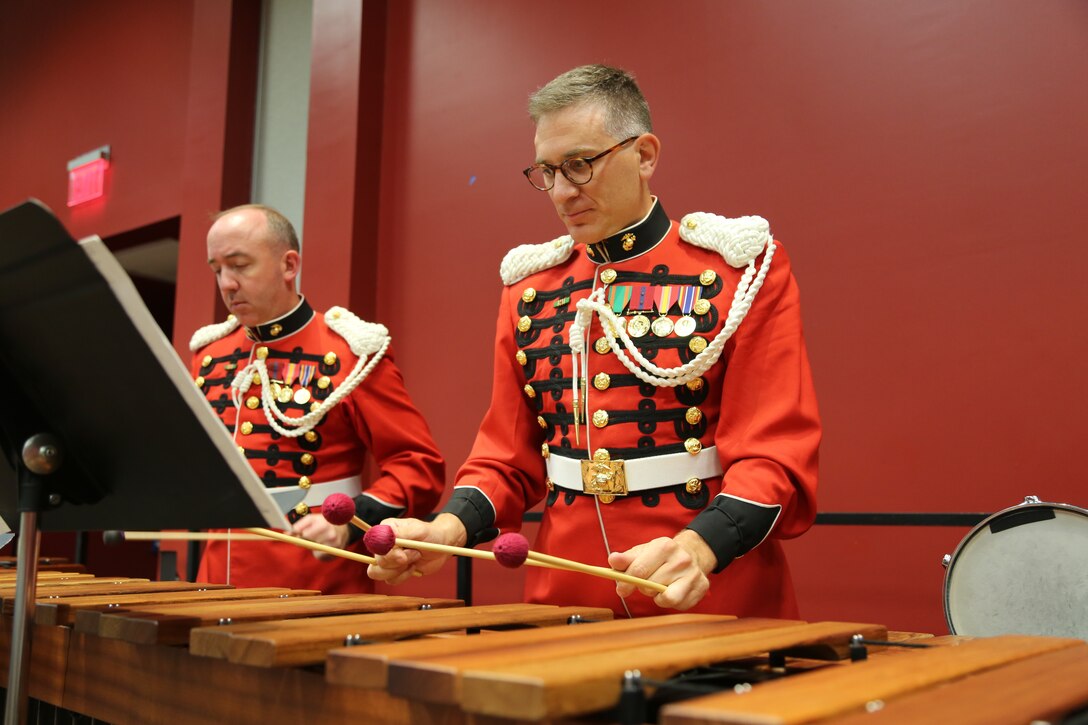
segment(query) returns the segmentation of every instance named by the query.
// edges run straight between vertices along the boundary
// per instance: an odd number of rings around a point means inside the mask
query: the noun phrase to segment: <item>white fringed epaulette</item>
[[[215,323],[199,328],[193,335],[190,341],[189,345],[191,352],[196,352],[209,344],[225,337],[234,331],[239,326],[239,322],[234,315],[230,315],[226,321],[219,323]]]
[[[696,212],[683,217],[680,223],[680,236],[684,241],[709,250],[718,252],[731,267],[742,268],[761,254],[771,239],[768,222],[760,216],[746,216],[733,219],[710,213]]]
[[[565,235],[546,243],[540,244],[525,244],[514,248],[506,254],[500,266],[500,273],[503,283],[508,286],[542,270],[558,265],[570,257],[574,247],[573,238],[569,235]]]
[[[377,352],[390,338],[388,330],[384,325],[364,321],[348,310],[341,307],[332,307],[323,315],[329,328],[345,339],[353,353],[360,358],[364,358]]]

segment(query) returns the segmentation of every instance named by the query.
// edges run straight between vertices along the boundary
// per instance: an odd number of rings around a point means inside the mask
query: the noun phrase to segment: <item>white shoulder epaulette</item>
[[[771,239],[768,222],[760,216],[746,216],[733,219],[710,213],[696,212],[683,217],[680,223],[680,236],[684,241],[709,250],[718,252],[728,264],[736,268],[744,267],[762,253]]]
[[[361,358],[374,354],[390,339],[389,331],[384,325],[364,321],[348,310],[341,307],[331,307],[324,315],[328,327],[345,339],[353,353]]]
[[[538,272],[564,262],[570,255],[574,246],[572,236],[564,235],[549,242],[541,244],[527,244],[516,247],[507,253],[500,266],[500,273],[503,283],[508,286]]]
[[[239,326],[239,322],[234,315],[230,315],[226,321],[219,323],[215,323],[199,328],[193,335],[190,341],[189,345],[191,352],[196,352],[209,344],[225,337],[234,331]]]

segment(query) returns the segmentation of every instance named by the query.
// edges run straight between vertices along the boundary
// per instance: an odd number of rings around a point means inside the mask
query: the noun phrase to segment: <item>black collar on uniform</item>
[[[292,311],[281,317],[254,327],[245,327],[245,333],[248,339],[257,342],[269,342],[284,338],[301,330],[313,318],[315,313],[303,296],[299,303]]]
[[[618,262],[638,256],[650,250],[663,240],[670,228],[671,223],[659,200],[655,199],[654,203],[648,215],[641,221],[601,241],[586,245],[586,253],[590,260],[598,264],[610,262]]]

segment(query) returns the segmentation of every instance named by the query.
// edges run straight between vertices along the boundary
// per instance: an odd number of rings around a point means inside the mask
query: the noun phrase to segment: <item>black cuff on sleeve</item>
[[[726,495],[718,495],[711,505],[697,516],[687,528],[693,530],[705,540],[717,558],[717,565],[712,573],[718,573],[734,560],[751,550],[767,536],[781,511],[781,506],[763,506]]]
[[[467,541],[466,546],[472,547],[491,540],[497,536],[499,530],[493,527],[495,515],[494,509],[491,503],[478,489],[465,487],[466,488],[455,488],[453,494],[441,512],[452,514],[461,520],[467,532]]]
[[[396,507],[383,504],[372,496],[360,495],[353,498],[357,516],[369,525],[376,525],[386,518],[398,517],[405,511],[405,507]],[[349,538],[348,543],[352,544],[362,538],[364,532],[354,525],[349,525]]]

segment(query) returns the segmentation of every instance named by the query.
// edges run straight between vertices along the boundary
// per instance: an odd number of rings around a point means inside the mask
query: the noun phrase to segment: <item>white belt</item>
[[[312,483],[307,490],[307,493],[303,501],[309,507],[320,506],[327,497],[335,493],[342,493],[353,498],[361,492],[362,480],[360,476],[352,476],[352,477],[319,483]],[[275,487],[269,488],[270,492],[290,490],[298,490],[298,486],[288,486],[286,487]]]
[[[646,491],[686,483],[694,478],[701,480],[720,476],[723,471],[715,446],[709,446],[692,456],[688,451],[621,461],[628,492]],[[597,493],[587,488],[583,475],[583,461],[551,453],[546,460],[548,478],[556,486],[567,490],[589,493]]]

